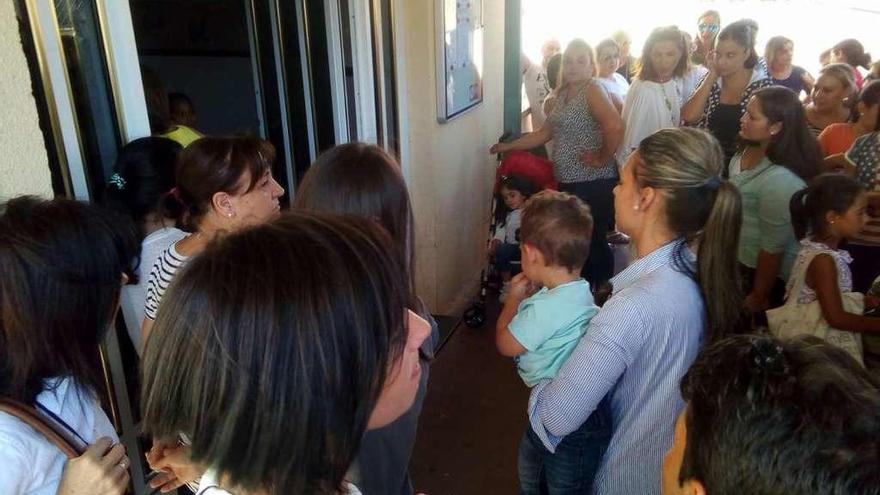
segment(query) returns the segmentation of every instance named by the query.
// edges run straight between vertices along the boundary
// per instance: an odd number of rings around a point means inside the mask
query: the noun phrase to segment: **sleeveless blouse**
[[[560,104],[558,100],[547,120],[552,129],[554,143],[552,157],[555,178],[561,183],[573,183],[615,178],[617,174],[616,161],[613,157],[600,168],[590,167],[582,162],[583,155],[589,151],[597,153],[601,152],[603,145],[603,138],[600,124],[588,107],[586,97],[587,84],[564,104]]]

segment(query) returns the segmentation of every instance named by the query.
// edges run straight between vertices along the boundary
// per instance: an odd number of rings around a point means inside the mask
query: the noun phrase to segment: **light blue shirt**
[[[566,361],[585,332],[590,319],[596,314],[599,308],[595,304],[588,284],[584,278],[555,287],[551,291],[545,287],[520,303],[517,313],[508,326],[512,335],[528,351],[516,358],[518,372],[527,386],[532,387],[543,379],[553,378],[562,365]]]
[[[643,495],[659,494],[662,458],[672,443],[674,422],[684,405],[679,389],[680,380],[697,355],[705,327],[704,305],[697,282],[679,268],[682,264],[693,267],[694,257],[688,249],[678,250],[681,242],[675,241],[640,259],[612,279],[613,295],[592,320],[586,333],[554,379],[543,381],[532,389],[528,410],[531,426],[547,448],[552,452],[564,437],[582,425],[609,392],[614,433],[598,471],[593,494]]]

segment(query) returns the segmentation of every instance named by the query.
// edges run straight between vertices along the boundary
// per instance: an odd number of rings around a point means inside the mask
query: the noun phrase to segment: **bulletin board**
[[[482,102],[483,44],[483,0],[435,0],[436,47],[437,99],[438,121],[444,123],[466,112]]]

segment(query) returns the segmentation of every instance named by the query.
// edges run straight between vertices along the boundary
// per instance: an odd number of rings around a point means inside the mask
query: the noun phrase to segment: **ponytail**
[[[696,271],[689,267],[681,253],[676,255],[676,268],[687,272],[698,282],[707,313],[706,342],[713,342],[743,329],[744,322],[743,299],[735,250],[739,242],[742,209],[740,195],[736,187],[720,178],[724,161],[719,142],[707,132],[692,128],[672,128],[659,131],[644,139],[638,147],[639,160],[634,171],[638,184],[663,190],[666,201],[666,220],[669,228],[697,250]]]
[[[827,234],[826,213],[833,212],[839,214],[843,214],[852,207],[859,195],[863,193],[864,189],[856,180],[841,174],[828,173],[816,177],[808,187],[797,192],[792,196],[789,206],[792,222],[796,238],[800,240],[811,234],[815,236],[821,236]]]
[[[742,217],[741,196],[736,187],[728,181],[722,181],[716,192],[709,217],[698,239],[699,253],[697,260],[697,275],[707,312],[708,321],[714,323],[708,327],[707,342],[715,342],[739,330],[744,320],[742,306],[743,297],[739,280],[740,273],[736,256],[732,254],[732,249],[739,245]]]
[[[791,220],[796,239],[800,240],[804,239],[807,235],[810,222],[810,214],[805,202],[806,197],[810,192],[811,187],[808,187],[796,192],[791,198],[789,207],[790,211]]]

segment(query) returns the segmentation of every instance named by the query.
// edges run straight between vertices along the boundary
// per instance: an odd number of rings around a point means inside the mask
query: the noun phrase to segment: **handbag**
[[[796,271],[792,275],[794,282],[784,305],[780,307],[766,311],[769,329],[771,334],[778,338],[788,338],[798,335],[813,335],[844,350],[863,365],[863,349],[862,336],[858,333],[840,330],[830,327],[824,317],[818,300],[805,304],[799,304],[797,300],[804,286],[808,267],[815,256],[819,254],[829,254],[824,251],[817,251],[806,256],[802,263],[797,264]],[[845,292],[841,294],[844,310],[850,313],[862,314],[864,307],[864,295],[856,292]]]
[[[0,398],[0,411],[7,413],[20,420],[35,430],[47,439],[51,443],[58,447],[61,451],[69,460],[80,456],[82,452],[75,442],[63,431],[58,428],[49,421],[33,407],[16,400],[8,398]]]

